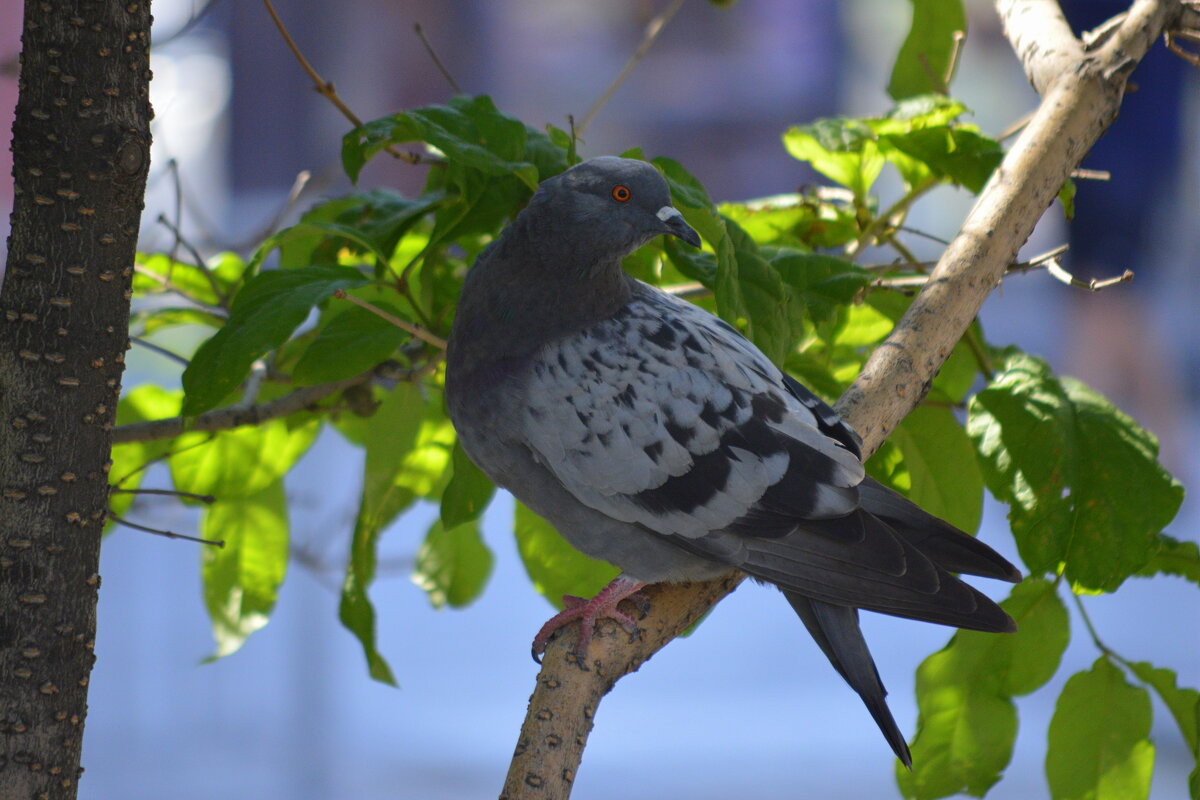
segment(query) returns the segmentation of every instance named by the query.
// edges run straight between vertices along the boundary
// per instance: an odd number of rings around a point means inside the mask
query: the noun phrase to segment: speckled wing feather
[[[619,313],[572,336],[550,342],[538,352],[531,369],[523,431],[534,456],[581,502],[614,518],[641,525],[655,532],[694,539],[715,531],[743,529],[758,536],[787,533],[802,519],[825,519],[847,515],[858,506],[857,486],[864,477],[855,435],[820,400],[792,382],[733,329],[700,308],[639,283],[630,302]]]

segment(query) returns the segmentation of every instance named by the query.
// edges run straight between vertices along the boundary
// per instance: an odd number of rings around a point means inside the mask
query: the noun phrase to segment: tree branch
[[[1158,35],[1178,22],[1183,10],[1178,0],[1139,0],[1109,41],[1086,57],[1053,2],[1046,0],[996,0],[1007,31],[1030,78],[1043,95],[1041,106],[985,187],[958,234],[942,256],[929,281],[886,341],[872,354],[862,373],[837,404],[838,412],[863,435],[863,454],[872,454],[905,415],[921,401],[931,381],[1069,175],[1118,111],[1127,75]],[[598,703],[622,675],[631,672],[743,580],[737,573],[723,579],[695,584],[659,584],[643,590],[651,604],[638,641],[630,645],[613,622],[602,623],[583,666],[575,662],[569,635],[556,637],[548,646],[501,798],[564,798],[569,795]]]
[[[373,371],[341,381],[300,388],[284,396],[263,404],[246,406],[236,405],[213,410],[200,415],[186,426],[182,417],[176,417],[117,426],[112,432],[114,444],[170,438],[187,431],[214,431],[261,423],[300,411],[344,389],[367,382],[373,377]]]
[[[1005,33],[1018,57],[1031,84],[1044,98],[1050,86],[1061,76],[1069,73],[1079,65],[1083,56],[1083,45],[1074,37],[1057,0],[997,0],[996,5]]]

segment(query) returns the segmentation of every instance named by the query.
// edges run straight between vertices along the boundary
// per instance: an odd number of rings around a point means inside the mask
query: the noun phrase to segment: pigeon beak
[[[663,224],[664,232],[677,237],[694,247],[698,247],[702,244],[700,237],[696,231],[685,222],[682,215],[675,207],[667,205],[659,209],[656,215]]]

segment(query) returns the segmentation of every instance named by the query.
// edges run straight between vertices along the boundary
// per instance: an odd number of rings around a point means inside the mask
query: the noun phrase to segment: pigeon
[[[980,631],[1015,632],[1012,618],[953,572],[1019,582],[1020,571],[990,548],[865,475],[858,434],[815,394],[782,371],[732,326],[697,306],[623,273],[621,259],[657,236],[670,235],[698,248],[701,238],[672,204],[668,184],[652,163],[599,156],[542,182],[525,208],[477,258],[464,282],[447,348],[446,395],[448,410],[465,452],[490,478],[552,524],[574,548],[619,567],[621,574],[592,600],[571,597],[534,639],[535,660],[556,630],[577,619],[582,623],[577,650],[584,657],[596,619],[611,618],[633,633],[637,620],[617,607],[624,599],[645,603],[638,591],[649,583],[706,580],[737,570],[780,589],[832,665],[859,695],[898,758],[911,769],[909,749],[885,701],[886,692],[859,626],[859,609]]]

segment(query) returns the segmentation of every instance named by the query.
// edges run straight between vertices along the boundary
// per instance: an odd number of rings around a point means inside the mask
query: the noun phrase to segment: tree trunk
[[[145,0],[26,0],[19,91],[13,138],[15,200],[4,283],[0,295],[0,706],[0,797],[17,800],[75,798],[95,630],[100,534],[106,514],[111,433],[127,346],[131,275],[149,160],[149,3]]]

